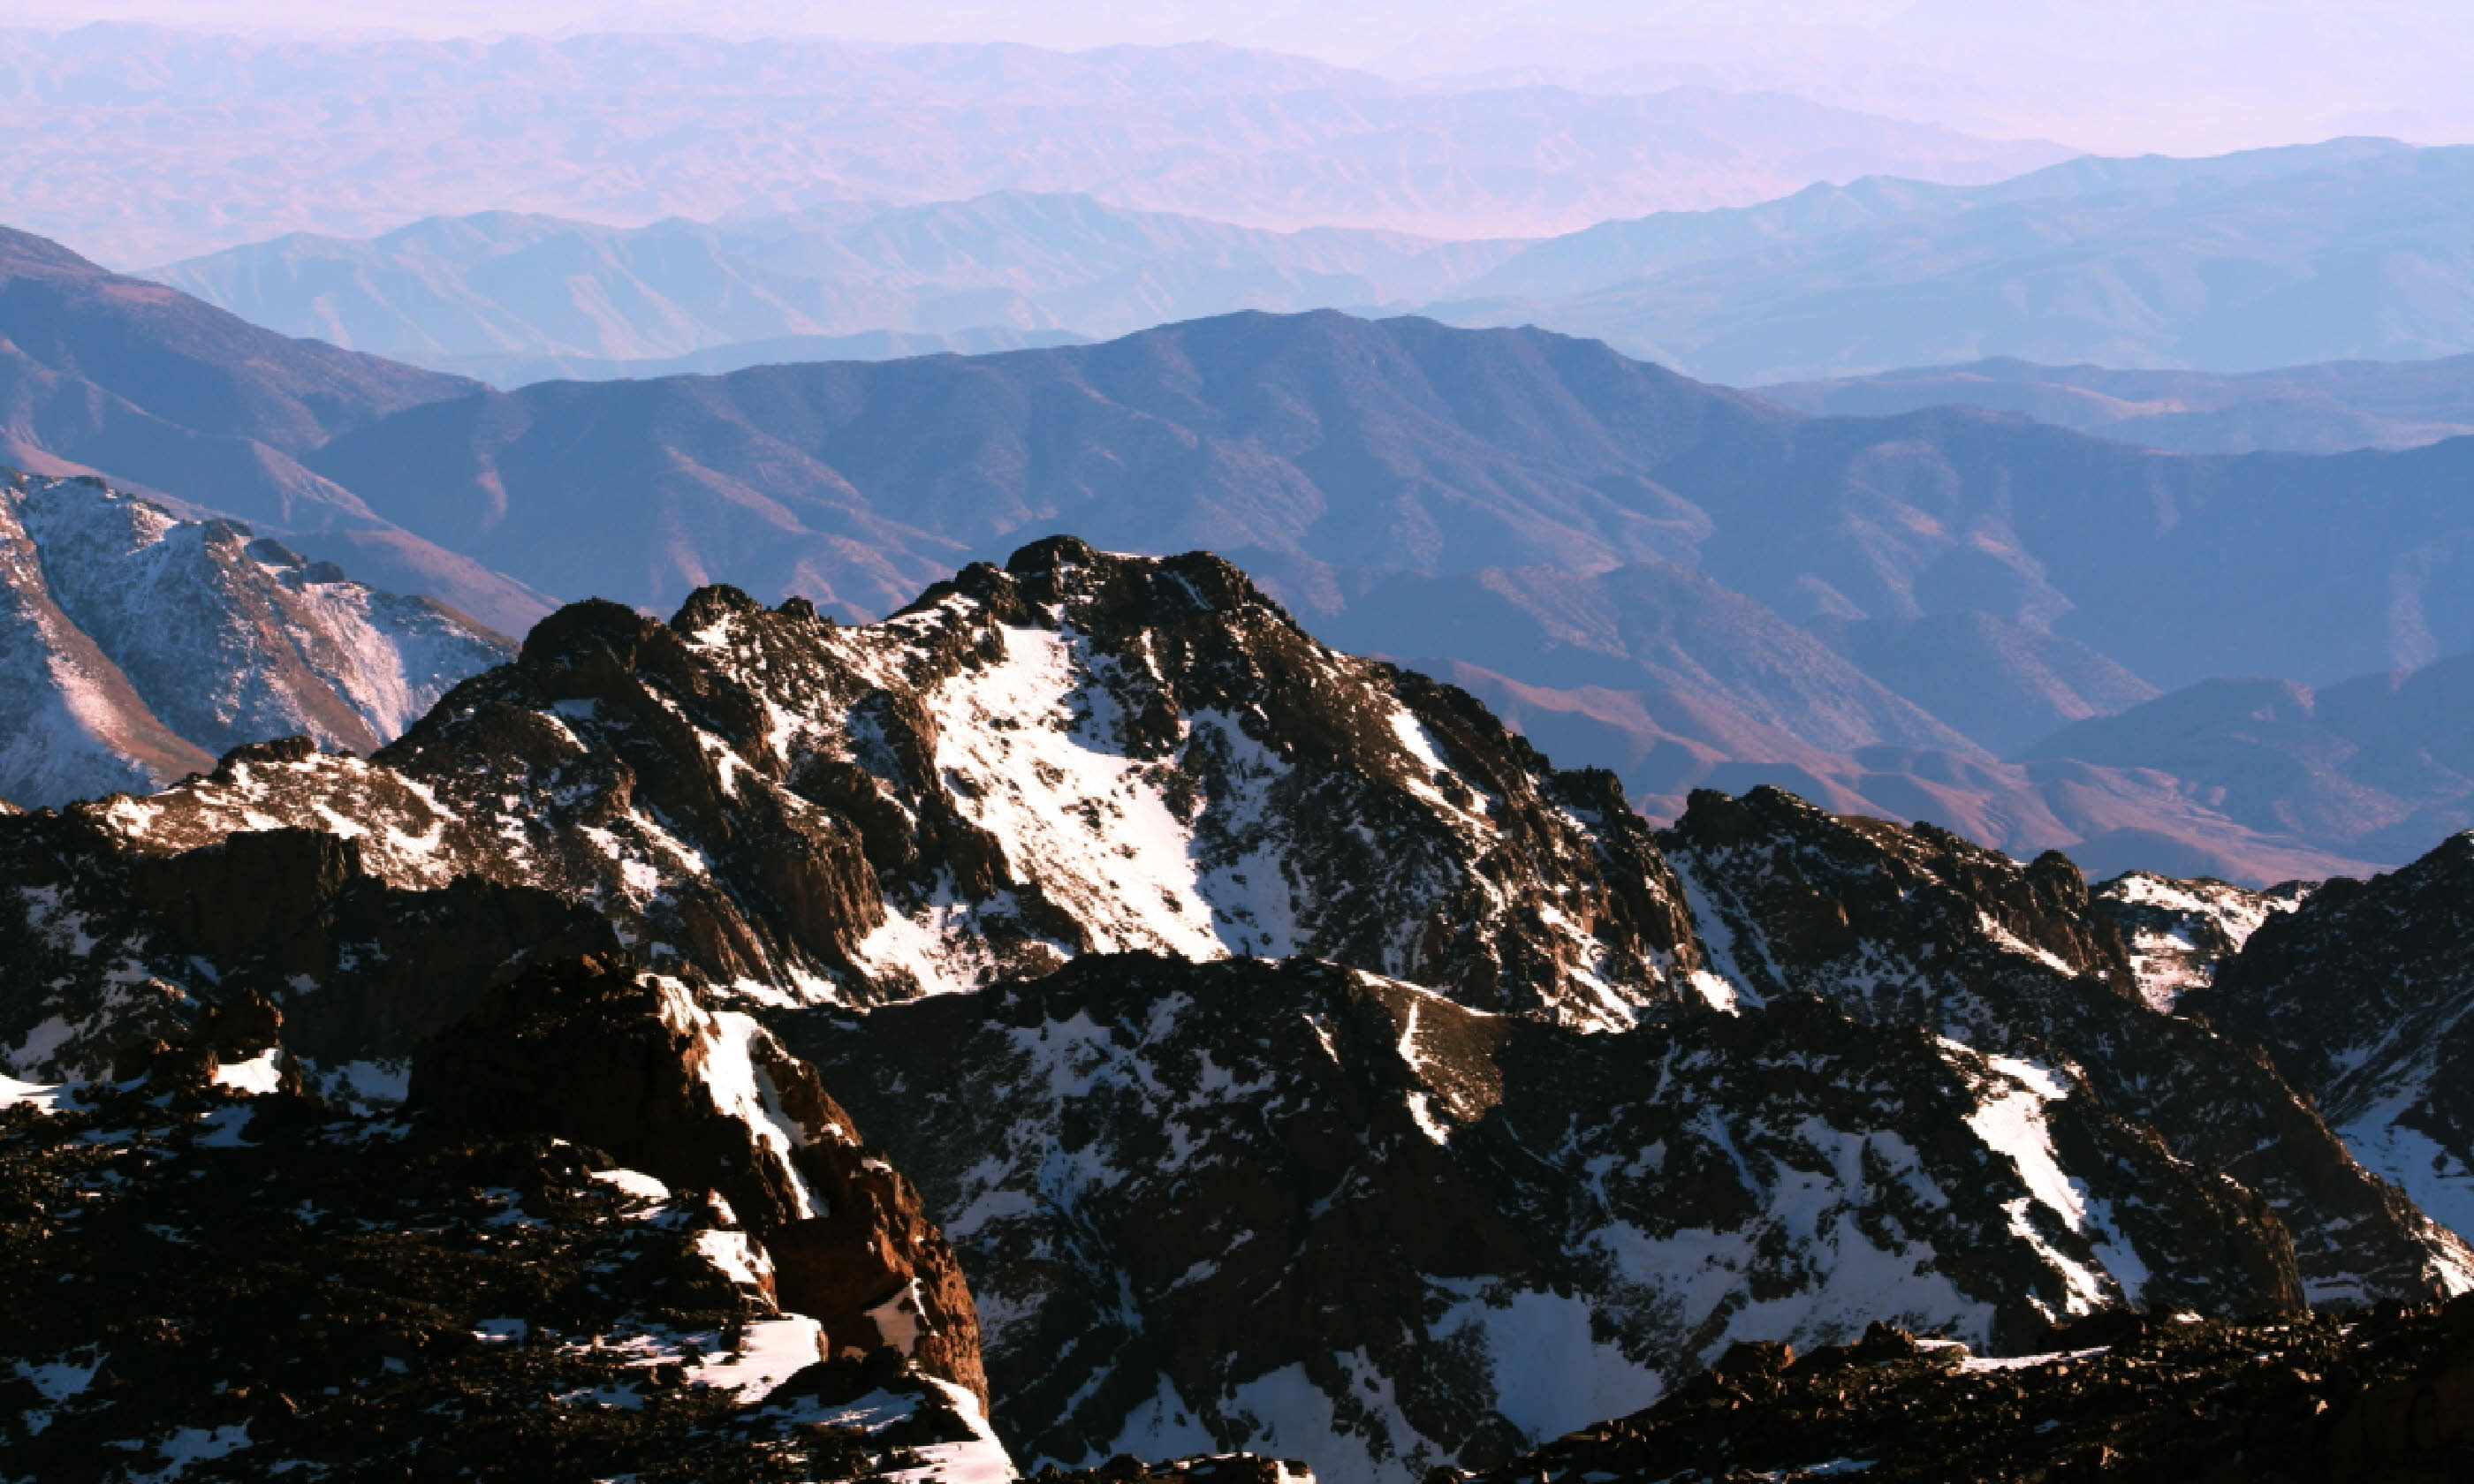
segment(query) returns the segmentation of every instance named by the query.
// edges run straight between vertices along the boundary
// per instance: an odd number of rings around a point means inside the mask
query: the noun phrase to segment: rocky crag
[[[2195,1303],[2228,1313],[2300,1306],[2304,1285],[2285,1226],[2242,1184],[2175,1159],[2154,1130],[2112,1113],[2075,1080],[2010,1056],[1979,1054],[1918,1026],[1872,1026],[1809,994],[1609,1036],[1472,1010],[1419,988],[1324,964],[1189,963],[1149,956],[1087,957],[1042,981],[787,1026],[948,1219],[991,1320],[986,1349],[1002,1424],[1033,1458],[1174,1451],[1204,1441],[1306,1454],[1324,1477],[1396,1478],[1446,1463],[1500,1462],[1522,1446],[1651,1399],[1735,1334],[1845,1337],[1881,1311],[2004,1348],[2037,1347],[2057,1319],[2126,1304]]]
[[[553,904],[591,913],[656,968],[693,971],[751,1002],[870,1004],[1040,973],[1081,952],[1149,948],[1186,957],[1312,955],[1441,987],[1475,1005],[1610,1027],[1701,1003],[1692,932],[1674,880],[1610,775],[1559,773],[1463,693],[1318,645],[1227,564],[1203,556],[1156,561],[1104,557],[1060,538],[933,590],[908,613],[868,628],[840,628],[797,603],[764,610],[727,588],[704,591],[667,626],[608,604],[576,604],[534,630],[517,661],[460,685],[401,739],[366,759],[294,743],[236,750],[212,772],[146,798],[117,797],[10,821],[0,850],[33,896],[5,968],[0,1030],[21,1075],[88,1075],[103,1051],[85,1028],[123,1017],[132,1000],[214,993],[222,976],[241,972],[297,1013],[370,1028],[304,1055],[400,1059],[547,923],[565,952],[592,931]],[[250,894],[234,851],[283,867],[334,912],[229,915],[198,908]],[[459,960],[420,996],[403,995],[400,952]]]
[[[2460,834],[2402,870],[2365,881],[2330,880],[2297,909],[2266,921],[2223,966],[2210,988],[2186,999],[2227,1034],[2263,1044],[2368,1166],[2394,1182],[2434,1215],[2462,1229],[2474,1228],[2474,835]]]
[[[2306,1291],[2314,1304],[2360,1304],[2379,1296],[2455,1290],[2474,1281],[2466,1247],[2361,1166],[2267,1057],[2195,1021],[2150,1010],[2115,919],[2096,908],[2075,866],[2051,851],[2025,866],[1940,830],[1828,815],[1778,790],[1758,789],[1739,801],[1704,793],[1661,844],[1690,894],[1712,966],[1756,1002],[1790,993],[1818,993],[1855,1017],[1884,1025],[1921,1026],[1988,1055],[2013,1058],[2086,1093],[2106,1110],[2150,1128],[2176,1159],[2230,1175],[2273,1209],[2293,1239]]]
[[[1884,1317],[1991,1351],[2036,1350],[2087,1315],[2168,1305],[2220,1317],[2440,1297],[2474,1285],[2474,1252],[2357,1161],[2269,1050],[2219,1031],[2256,956],[2359,898],[2129,879],[2096,892],[2057,854],[2022,864],[1939,830],[1831,816],[1774,790],[1697,796],[1671,830],[1652,831],[1608,774],[1561,772],[1462,691],[1321,645],[1223,561],[1114,557],[1058,537],[937,586],[893,619],[858,628],[710,587],[665,625],[606,602],[572,605],[368,757],[301,739],[246,745],[170,789],[0,816],[0,1051],[20,1079],[108,1080],[279,1014],[285,1053],[259,1074],[361,1137],[571,1148],[663,1189],[714,1192],[712,1257],[757,1317],[797,1323],[805,1359],[857,1367],[888,1343],[1037,1465],[1255,1449],[1297,1455],[1348,1484],[1501,1465],[1557,1432],[1651,1404],[1741,1340],[1843,1345]]]
[[[827,1480],[925,1469],[918,1478],[1004,1479],[1012,1471],[983,1419],[973,1313],[950,1255],[901,1178],[869,1155],[810,1072],[744,1020],[699,1010],[680,987],[599,959],[537,969],[422,1048],[412,1109],[385,1120],[341,1112],[303,1093],[274,1006],[255,994],[225,1001],[182,1038],[126,1047],[120,1078],[70,1089],[0,1083],[0,1283],[13,1318],[0,1346],[0,1477],[30,1480],[542,1478]],[[555,1052],[511,1083],[509,1057]]]

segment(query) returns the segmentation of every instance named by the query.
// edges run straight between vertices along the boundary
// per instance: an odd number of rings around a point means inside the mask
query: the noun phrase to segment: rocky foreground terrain
[[[0,814],[0,1052],[12,1078],[0,1141],[12,1313],[11,1448],[38,1477],[450,1476],[467,1463],[551,1477],[1000,1477],[1050,1467],[1108,1477],[1286,1478],[1292,1457],[1345,1484],[1395,1484],[1440,1469],[1570,1471],[1535,1448],[1614,1417],[1697,1417],[1677,1464],[1572,1465],[1580,1473],[1804,1469],[1876,1453],[1732,1454],[1873,1435],[1763,1426],[1745,1388],[1721,1426],[1696,1376],[1751,1341],[1833,1353],[1884,1323],[1999,1357],[2098,1349],[2090,1325],[2189,1312],[2170,1365],[2098,1389],[2135,1442],[2168,1396],[2257,1416],[2236,1321],[2290,1315],[2313,1376],[2335,1375],[2351,1312],[2411,1313],[2474,1287],[2474,1257],[2451,1209],[2386,1179],[2408,1132],[2449,1152],[2457,842],[2393,877],[2262,893],[2145,875],[2091,887],[2058,853],[2023,863],[1936,828],[1833,816],[1777,790],[1695,794],[1673,827],[1652,829],[1607,773],[1560,771],[1464,691],[1321,645],[1225,562],[1110,556],[1059,537],[934,586],[898,616],[861,627],[707,588],[666,624],[605,602],[571,605],[367,757],[301,739],[245,744],[168,790]],[[2122,1447],[2092,1423],[2022,1437],[1981,1382],[2004,1453],[1949,1449],[1934,1478],[2027,1477]],[[1902,1356],[1853,1402],[1880,1424],[1942,1382],[1950,1352]]]
[[[1868,1480],[1932,1481],[2438,1481],[2463,1478],[2474,1432],[2474,1304],[2462,1298],[2443,1305],[2394,1305],[2340,1319],[2294,1314],[2225,1322],[2180,1311],[2096,1316],[2055,1336],[2067,1349],[2014,1358],[1977,1357],[1964,1346],[1878,1324],[1854,1342],[1799,1352],[1783,1344],[1741,1343],[1653,1408],[1568,1435],[1479,1478],[1490,1484],[1574,1480],[1805,1480],[1860,1473]]]
[[[0,1476],[30,1479],[496,1478],[821,1479],[935,1466],[957,1479],[1007,1476],[1006,1456],[985,1426],[974,1312],[953,1257],[902,1179],[874,1159],[811,1074],[743,1017],[700,1011],[683,989],[587,958],[525,976],[423,1048],[410,1107],[383,1119],[352,1115],[304,1091],[273,1006],[251,994],[216,1005],[181,1040],[129,1044],[113,1078],[67,1091],[14,1089],[0,1113],[0,1243],[10,1312]]]

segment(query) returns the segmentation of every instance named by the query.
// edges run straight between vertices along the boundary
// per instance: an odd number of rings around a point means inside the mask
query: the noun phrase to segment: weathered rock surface
[[[1987,1055],[2013,1059],[2089,1093],[2110,1113],[2156,1131],[2175,1158],[2229,1176],[2273,1209],[2292,1237],[2305,1290],[2313,1304],[2359,1304],[2385,1297],[2446,1295],[2474,1284],[2474,1251],[2358,1163],[2306,1098],[2296,1093],[2263,1053],[2147,1005],[2115,919],[2096,909],[2077,869],[2055,852],[2024,866],[1940,830],[1828,815],[1778,790],[1758,789],[1739,800],[1704,793],[1661,843],[1691,898],[1711,966],[1752,1005],[1790,993],[1819,993],[1849,1016],[1880,1026],[1923,1026]]]
[[[306,737],[244,747],[165,792],[0,816],[0,1053],[17,1077],[152,1076],[192,1100],[242,1083],[384,1140],[575,1151],[586,1179],[681,1193],[676,1215],[771,1357],[818,1367],[783,1395],[839,1406],[908,1365],[927,1389],[902,1438],[962,1447],[984,1400],[1024,1457],[1079,1469],[1239,1448],[1299,1454],[1336,1484],[1394,1484],[1434,1465],[1492,1467],[1570,1427],[1648,1404],[1737,1341],[1841,1344],[1882,1316],[2016,1351],[2088,1314],[2175,1304],[2217,1317],[2442,1295],[2474,1284],[2474,1252],[2360,1165],[2265,1053],[2193,1012],[2244,992],[2246,965],[2296,931],[2371,899],[2336,887],[2269,921],[2281,898],[2145,877],[2097,893],[2057,854],[2024,866],[1938,830],[1831,817],[1779,792],[1696,796],[1673,830],[1653,833],[1606,774],[1559,772],[1461,691],[1320,646],[1225,562],[1111,557],[1061,537],[964,572],[891,620],[856,628],[710,587],[666,625],[605,602],[572,605],[373,756],[323,752]],[[410,1133],[362,1120],[408,1090]],[[2444,965],[2445,915],[2427,919],[2429,964]]]
[[[1610,775],[1559,773],[1462,692],[1318,645],[1228,564],[1206,557],[1116,559],[1058,538],[939,586],[905,615],[864,628],[840,628],[797,603],[767,611],[727,588],[702,591],[667,626],[604,602],[573,605],[535,629],[518,661],[460,686],[404,737],[370,758],[259,747],[163,794],[76,806],[71,821],[133,857],[172,858],[276,828],[350,835],[361,872],[400,893],[449,891],[460,876],[590,906],[656,969],[689,969],[762,1001],[872,1003],[1047,971],[1079,952],[1148,948],[1191,957],[1309,954],[1441,986],[1470,1004],[1613,1026],[1695,1002],[1693,935],[1673,879]],[[144,973],[183,986],[198,975],[179,959],[138,956]]]
[[[2039,1345],[2054,1319],[2123,1303],[2188,1303],[2229,1313],[2300,1306],[2303,1287],[2281,1222],[2252,1191],[2173,1157],[2158,1131],[2110,1111],[2078,1076],[1970,1050],[1917,1025],[1871,1025],[1807,994],[1606,1035],[1474,1011],[1418,988],[1322,964],[1188,963],[1131,955],[1083,958],[1048,979],[840,1016],[821,1011],[780,1022],[942,1212],[982,1303],[998,1422],[1023,1457],[1087,1466],[1112,1454],[1242,1448],[1301,1454],[1326,1480],[1398,1479],[1441,1463],[1491,1464],[1579,1424],[1646,1402],[1739,1336],[1844,1341],[1880,1312],[2008,1347]]]
[[[2316,890],[2317,882],[2290,881],[2264,891],[2251,891],[2214,879],[2182,880],[2135,870],[2091,888],[2091,904],[2120,929],[2142,997],[2154,1009],[2171,1012],[2184,993],[2210,987],[2220,969],[2272,915],[2296,909]]]
[[[750,1239],[750,1267],[768,1298],[821,1324],[826,1355],[861,1357],[885,1345],[986,1401],[976,1312],[956,1259],[907,1181],[862,1144],[852,1122],[815,1076],[744,1014],[702,1010],[687,988],[596,957],[535,968],[421,1047],[411,1078],[411,1107],[441,1123],[511,1137],[539,1133],[592,1146],[674,1188],[710,1189],[722,1197]]]
[[[236,745],[289,733],[306,734],[327,748],[368,753],[400,733],[456,682],[511,656],[509,642],[429,599],[398,597],[353,583],[330,563],[311,562],[232,520],[187,521],[91,479],[47,479],[0,470],[0,789],[28,806],[54,805],[120,789],[147,791],[210,766],[212,756]]]
[[[417,1074],[428,1110],[380,1122],[303,1097],[286,1074],[279,1012],[261,996],[238,995],[205,1017],[195,1038],[138,1048],[127,1081],[69,1089],[0,1082],[0,1294],[12,1317],[0,1338],[0,1478],[50,1481],[446,1478],[822,1481],[925,1469],[924,1478],[1002,1480],[1011,1468],[981,1418],[966,1295],[932,1348],[922,1315],[907,1347],[875,1338],[829,1359],[837,1328],[777,1298],[764,1239],[719,1191],[758,1198],[784,1179],[860,1165],[858,1151],[766,1145],[832,1109],[809,1073],[746,1028],[698,1011],[676,990],[589,962],[530,975],[424,1050]],[[881,1250],[942,1248],[916,1213],[865,1199],[905,1189],[878,1161],[837,1188],[839,1247],[816,1252],[787,1298],[819,1291],[842,1268],[873,1281]],[[538,1125],[560,1123],[623,1137],[660,1111],[689,1116],[693,1154],[668,1182]],[[514,1098],[477,1044],[508,1030],[589,1060],[534,1067],[546,1097]],[[639,1087],[669,1094],[613,1111],[618,1089],[576,1080],[615,1065],[631,1046]],[[696,1089],[728,1106],[694,1107]]]
[[[2213,988],[2185,998],[2228,1035],[2263,1044],[2365,1164],[2401,1186],[2432,1214],[2462,1232],[2474,1232],[2474,836],[2460,834],[2408,867],[2365,882],[2341,878],[2325,883],[2296,910],[2267,921],[2220,970]]]
[[[1653,1408],[1574,1432],[1478,1478],[1486,1484],[1815,1479],[1847,1475],[1927,1484],[2053,1484],[2080,1480],[2322,1484],[2460,1479],[2474,1440],[2474,1299],[2446,1304],[2234,1324],[2179,1314],[2100,1316],[2056,1335],[2054,1352],[2011,1359],[1978,1359],[1964,1347],[1880,1323],[1855,1344],[1807,1351],[1742,1345]]]
[[[286,1009],[289,1045],[311,1063],[329,1096],[398,1095],[415,1044],[471,1008],[486,989],[536,959],[617,948],[611,926],[588,908],[537,887],[460,877],[411,890],[392,885],[364,868],[364,841],[321,829],[249,829],[179,854],[133,850],[85,805],[66,812],[0,815],[0,902],[16,910],[0,912],[0,1050],[15,1076],[48,1082],[104,1075],[119,1046],[151,1036],[178,1037],[202,1007],[245,991],[263,993]],[[309,758],[303,744],[238,750],[214,776],[239,778],[271,757]]]

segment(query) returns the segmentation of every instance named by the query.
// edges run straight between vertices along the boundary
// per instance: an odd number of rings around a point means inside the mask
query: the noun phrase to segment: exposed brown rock
[[[490,995],[474,1012],[422,1046],[414,1060],[412,1104],[426,1116],[504,1136],[545,1133],[599,1150],[679,1189],[714,1190],[771,1260],[773,1291],[782,1306],[821,1322],[831,1354],[894,1345],[922,1367],[986,1398],[975,1307],[955,1258],[909,1183],[861,1144],[853,1123],[808,1068],[742,1017],[727,1021],[698,1008],[685,987],[652,978],[620,960],[593,957],[540,966]],[[759,1099],[752,1107],[732,1100],[739,1091]]]

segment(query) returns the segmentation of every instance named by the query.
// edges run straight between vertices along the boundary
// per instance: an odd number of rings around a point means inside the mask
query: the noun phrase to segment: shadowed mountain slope
[[[2305,682],[2474,649],[2474,610],[2458,602],[2468,440],[2396,454],[2225,459],[2164,455],[1957,408],[1880,419],[1810,419],[1560,336],[1319,314],[1199,320],[1104,344],[975,357],[757,368],[733,373],[446,396],[363,421],[293,459],[266,445],[258,468],[293,469],[313,499],[258,482],[203,487],[310,557],[334,554],[350,571],[524,628],[548,591],[593,591],[657,610],[725,576],[770,601],[797,594],[849,618],[887,611],[966,559],[1069,527],[1123,551],[1225,550],[1316,628],[1351,648],[1489,671],[1534,691],[1621,693],[1631,707],[1701,718],[1650,729],[1700,741],[1633,782],[1670,815],[1688,787],[1778,781],[1843,806],[1945,821],[2019,852],[2066,846],[2102,869],[2137,865],[2260,882],[2357,868],[2356,837],[2311,821],[2227,818],[2202,785],[2098,758],[1996,762],[2024,740],[2216,674],[2268,672]],[[84,451],[144,467],[151,444],[134,435]],[[55,253],[51,268],[98,294],[118,280]],[[109,319],[80,333],[126,339],[143,330]],[[1718,735],[1764,738],[1756,752],[1730,752]]]
[[[1841,759],[1771,779],[1828,794],[1823,778],[1880,772],[1911,779],[1848,790],[1905,817],[1943,818],[2026,850],[2117,837],[2124,852],[2090,860],[2267,880],[2353,867],[2342,839],[2234,826],[2167,778],[2021,779],[1936,806],[1936,780],[2071,723],[2213,675],[2268,670],[2305,681],[2423,660],[2474,643],[2474,610],[2454,603],[2470,440],[2397,454],[2217,459],[2165,455],[1958,408],[1881,419],[1808,419],[1558,336],[1321,314],[1195,321],[1099,346],[874,365],[790,366],[633,384],[541,386],[419,407],[330,442],[311,461],[391,522],[539,586],[585,586],[657,608],[725,573],[768,599],[799,592],[848,617],[886,610],[952,562],[1034,534],[1072,528],[1115,550],[1224,550],[1338,643],[1439,663],[1471,663],[1531,687],[1668,693]],[[1845,762],[1873,747],[1948,755],[1954,762]]]
[[[280,1051],[253,1043],[230,1070],[368,1113],[410,1094],[409,1121],[566,1143],[578,1174],[641,1202],[680,1190],[698,1249],[758,1307],[707,1366],[761,1366],[770,1333],[827,1370],[777,1394],[844,1396],[879,1339],[971,1398],[974,1308],[999,1430],[1029,1457],[1089,1466],[1122,1451],[1303,1451],[1339,1484],[1401,1484],[1436,1463],[1493,1466],[1581,1422],[1650,1403],[1738,1338],[1845,1343],[1883,1313],[1988,1346],[2033,1350],[2086,1314],[2163,1304],[2222,1313],[2437,1297],[2474,1284],[2474,1251],[2361,1166],[2265,1055],[2159,1006],[2153,967],[2063,857],[2021,863],[1935,828],[1834,817],[1774,790],[1693,795],[1675,827],[1653,832],[1606,772],[1559,772],[1467,692],[1320,644],[1225,561],[1108,555],[1057,537],[934,586],[897,616],[859,627],[713,586],[663,624],[603,600],[570,605],[371,758],[320,753],[304,738],[234,749],[206,777],[0,822],[0,1045],[12,1080],[224,1064],[178,1046],[231,1014],[284,1017]],[[567,1185],[531,1174],[549,1217]],[[452,1268],[461,1246],[401,1248]]]

